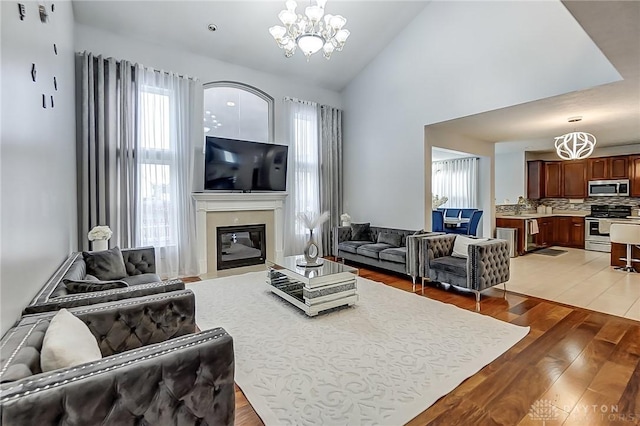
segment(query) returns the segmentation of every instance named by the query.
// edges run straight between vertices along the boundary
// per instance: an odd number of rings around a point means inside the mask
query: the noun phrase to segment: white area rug
[[[242,275],[203,281],[188,285],[196,294],[197,324],[202,330],[222,326],[233,336],[235,348],[236,382],[266,425],[324,425],[351,424],[400,425],[406,423],[511,347],[529,333],[527,329],[358,277],[359,302],[353,307],[340,309],[311,318],[268,290],[265,271]]]

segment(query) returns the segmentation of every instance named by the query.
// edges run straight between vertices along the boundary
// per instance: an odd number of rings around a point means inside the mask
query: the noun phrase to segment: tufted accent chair
[[[223,328],[196,333],[195,318],[195,298],[191,291],[187,290],[168,295],[158,295],[68,310],[87,324],[98,343],[103,356],[101,360],[45,373],[40,371],[40,352],[44,335],[54,313],[26,316],[2,338],[0,357],[0,399],[2,424],[37,425],[70,424],[97,425],[109,424],[154,425],[176,424],[197,425],[233,425],[235,405],[233,341]]]
[[[447,283],[457,287],[469,289],[475,293],[477,304],[480,300],[480,292],[490,287],[503,283],[506,291],[506,283],[510,277],[510,261],[507,241],[492,239],[468,245],[468,255],[466,259],[452,256],[456,235],[449,234],[439,236],[429,236],[421,239],[421,252],[420,275],[422,279],[423,289],[425,278],[433,281]]]
[[[121,250],[128,276],[123,279],[130,287],[86,293],[69,294],[64,284],[63,279],[72,279],[81,280],[86,278],[86,265],[81,252],[76,252],[71,254],[24,310],[24,315],[53,311],[63,308],[70,308],[126,299],[161,293],[165,293],[185,289],[184,283],[180,280],[162,281],[156,273],[155,256],[155,249],[151,246]]]

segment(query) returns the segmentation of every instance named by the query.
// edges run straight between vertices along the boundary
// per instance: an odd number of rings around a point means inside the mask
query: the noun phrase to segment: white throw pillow
[[[474,238],[466,237],[458,234],[455,238],[453,249],[452,256],[463,258],[468,258],[468,245],[473,244],[483,241],[487,241],[487,238]]]
[[[63,308],[53,317],[47,330],[44,337],[41,353],[41,368],[43,372],[69,367],[101,359],[102,357],[97,341],[85,323]]]

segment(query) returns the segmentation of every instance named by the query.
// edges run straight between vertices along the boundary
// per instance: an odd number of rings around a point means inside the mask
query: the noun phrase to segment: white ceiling
[[[325,8],[327,13],[343,15],[347,20],[346,28],[350,30],[351,34],[342,52],[335,52],[329,62],[319,54],[312,56],[309,63],[299,51],[291,58],[286,58],[269,33],[267,28],[280,24],[277,14],[285,7],[285,0],[270,1],[111,1],[77,0],[73,2],[74,18],[79,23],[166,46],[170,46],[231,63],[287,77],[302,79],[311,84],[338,91],[342,90],[425,6],[429,1],[359,1],[329,0]],[[216,32],[211,32],[206,28],[211,22],[219,27]],[[307,1],[299,0],[298,13],[307,5]]]
[[[554,137],[575,130],[588,132],[596,135],[598,147],[640,143],[640,1],[567,1],[563,3],[625,80],[528,103],[432,125],[443,131],[489,142],[503,142],[496,144],[496,152],[535,151],[552,151]],[[582,115],[583,121],[569,125],[567,118]]]

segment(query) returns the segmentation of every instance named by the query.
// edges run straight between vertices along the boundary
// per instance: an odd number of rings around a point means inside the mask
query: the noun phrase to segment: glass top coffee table
[[[322,266],[310,268],[301,267],[297,266],[297,261],[304,256],[285,257],[281,262],[273,262],[267,261],[267,283],[271,291],[282,298],[305,312],[308,316],[314,316],[325,310],[346,305],[350,306],[356,303],[358,299],[356,279],[358,275],[358,269],[339,263],[323,259]]]

